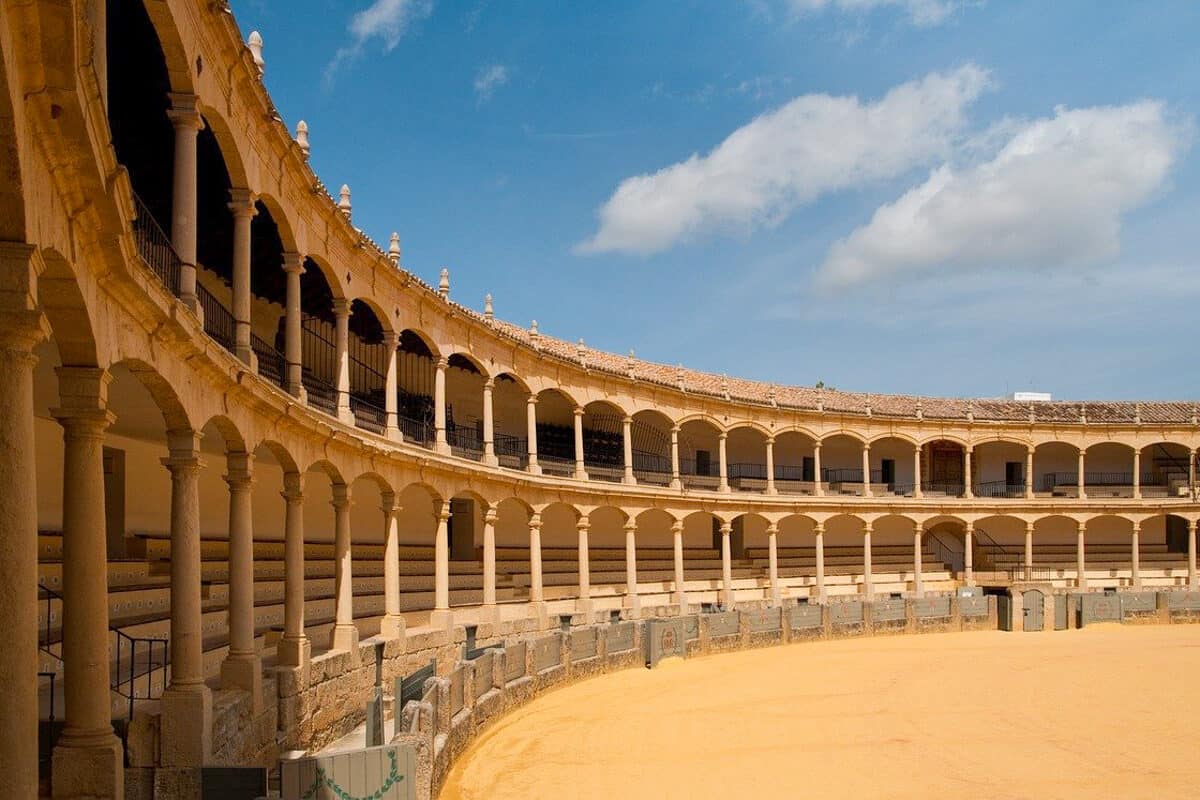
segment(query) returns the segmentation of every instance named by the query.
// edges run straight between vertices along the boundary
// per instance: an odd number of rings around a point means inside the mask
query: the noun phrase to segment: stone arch
[[[328,477],[331,483],[335,485],[349,485],[339,468],[326,458],[320,457],[306,466],[305,472],[317,472],[323,474]]]
[[[257,451],[261,448],[267,450],[279,465],[284,473],[301,474],[298,462],[285,445],[274,439],[264,438],[255,443],[253,451]]]
[[[147,391],[162,414],[167,431],[183,431],[194,430],[188,414],[178,394],[165,377],[151,365],[139,359],[127,358],[114,364],[113,367],[122,367],[132,374]]]
[[[376,485],[376,486],[381,493],[394,493],[394,489],[392,484],[388,479],[378,472],[374,470],[369,470],[357,473],[349,483],[351,486],[360,481],[368,481]]]
[[[194,93],[195,87],[192,72],[193,66],[176,23],[170,4],[161,2],[141,2],[141,0],[130,0],[144,7],[156,32],[164,59],[172,91],[179,93]]]
[[[241,149],[239,140],[218,108],[200,99],[197,103],[197,109],[215,138],[221,153],[232,187],[256,189],[250,185],[251,180],[247,164],[248,160]]]
[[[265,191],[258,194],[256,200],[268,213],[277,230],[284,252],[291,253],[300,253],[300,245],[296,233],[297,227],[295,223],[290,217],[287,209],[274,195]]]
[[[219,434],[229,452],[248,452],[246,439],[233,420],[224,414],[218,414],[211,417],[205,424],[201,426],[200,430],[211,428]]]
[[[25,194],[21,167],[20,140],[16,133],[15,119],[9,75],[5,63],[0,59],[0,176],[4,176],[0,183],[0,241],[25,242],[28,235],[25,210]]]
[[[84,298],[75,275],[66,259],[53,249],[45,249],[41,254],[44,267],[37,279],[37,302],[50,324],[52,340],[57,348],[61,363],[67,366],[93,367],[99,365],[97,348],[91,312]]]

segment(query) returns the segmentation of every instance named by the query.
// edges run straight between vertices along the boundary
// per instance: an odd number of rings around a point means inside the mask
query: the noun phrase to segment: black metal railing
[[[482,437],[476,427],[468,425],[457,425],[447,429],[447,441],[453,452],[457,455],[478,460],[482,455],[484,449]]]
[[[351,409],[357,426],[381,435],[386,432],[387,420],[387,414],[384,409],[360,396],[352,394],[349,399]]]
[[[283,388],[286,375],[286,366],[284,356],[277,349],[255,334],[251,332],[251,347],[257,358],[259,375]]]
[[[231,312],[202,284],[198,283],[197,288],[198,301],[203,313],[203,323],[205,332],[226,349],[233,353],[235,348],[236,336],[236,322]]]
[[[636,472],[671,474],[671,460],[669,455],[665,455],[636,450],[632,451],[633,467]]]
[[[53,623],[55,619],[54,608],[54,602],[58,601],[61,609],[62,596],[58,593],[43,584],[38,583],[38,603],[44,603],[44,622],[39,633],[39,649],[60,662],[62,658],[61,652],[55,651],[52,647],[56,640]]]
[[[767,476],[766,468],[765,464],[735,462],[727,464],[727,477],[732,480],[741,479],[749,479],[766,480]]]
[[[122,631],[114,628],[116,657],[111,689],[128,701],[128,719],[132,719],[135,702],[139,700],[154,700],[161,696],[163,688],[167,681],[167,670],[169,663],[169,645],[166,639],[130,636]],[[154,682],[157,673],[160,682]]]
[[[1084,478],[1085,489],[1089,487],[1131,487],[1133,483],[1133,472],[1098,472],[1084,471]],[[1058,487],[1070,488],[1078,486],[1078,472],[1050,472],[1041,476],[1040,487],[1041,491],[1053,491]],[[1141,485],[1154,485],[1154,478],[1152,473],[1142,473],[1139,481]]]
[[[420,419],[416,419],[406,415],[399,415],[397,423],[404,440],[427,447],[431,445],[434,440],[434,427],[431,421]]]
[[[336,387],[317,377],[313,373],[306,370],[302,374],[302,383],[306,391],[309,405],[319,409],[331,415],[336,415],[337,411],[338,393]]]
[[[496,433],[494,437],[494,450],[500,465],[506,467],[514,469],[525,469],[528,462],[528,438],[507,434]]]
[[[962,482],[954,481],[922,481],[921,486],[923,492],[948,495],[957,497],[963,495],[965,487]]]
[[[158,224],[144,202],[134,193],[134,199],[136,214],[132,227],[138,251],[142,259],[172,294],[180,296],[180,277],[182,269],[182,262],[172,245],[169,237]]]
[[[44,779],[50,776],[53,752],[61,730],[61,725],[56,719],[56,684],[58,676],[56,672],[38,671],[39,680],[45,678],[48,682],[48,710],[46,716],[43,720],[39,712],[39,730],[38,753],[39,776]]]
[[[985,498],[1023,498],[1025,493],[1024,484],[1010,484],[1004,480],[977,483],[973,487],[973,492],[976,497]]]
[[[426,680],[436,675],[436,660],[431,660],[428,664],[399,679],[400,687],[399,697],[397,698],[396,713],[399,714],[407,703],[414,700],[420,701],[424,693],[424,684]]]

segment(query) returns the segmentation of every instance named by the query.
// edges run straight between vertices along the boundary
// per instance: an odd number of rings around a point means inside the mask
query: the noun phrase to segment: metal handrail
[[[234,352],[236,340],[236,322],[231,312],[202,284],[198,282],[197,287],[198,302],[203,312],[203,326],[206,333],[230,352]]]
[[[406,415],[398,415],[397,424],[405,441],[428,447],[432,444],[434,437],[433,424],[427,421],[415,419]]]
[[[155,273],[166,288],[176,296],[180,296],[180,277],[182,270],[182,261],[174,249],[169,237],[159,225],[150,212],[148,207],[135,192],[133,196],[136,214],[132,227],[138,252],[144,262]]]
[[[387,414],[384,409],[358,395],[351,394],[349,398],[351,409],[357,426],[381,435],[386,432]]]
[[[128,700],[128,719],[132,719],[135,701],[140,700],[153,700],[161,696],[163,686],[154,687],[153,675],[160,670],[163,678],[162,684],[166,685],[169,660],[169,645],[167,639],[146,637],[133,637],[116,628],[111,628],[116,640],[116,661],[111,689]],[[139,681],[144,678],[143,688],[139,691]],[[127,664],[127,669],[123,669],[123,664]]]
[[[257,358],[258,364],[258,371],[261,376],[282,387],[286,374],[284,355],[256,334],[251,333],[251,347]]]
[[[1005,480],[976,483],[973,487],[973,492],[977,497],[988,498],[1023,498],[1025,493],[1025,484],[1010,484]]]

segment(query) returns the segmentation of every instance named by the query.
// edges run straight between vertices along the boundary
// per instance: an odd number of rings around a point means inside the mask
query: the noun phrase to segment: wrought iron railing
[[[178,296],[180,292],[180,276],[182,269],[182,262],[172,245],[169,237],[158,224],[144,202],[134,193],[134,199],[136,214],[132,227],[139,255],[171,293]]]
[[[923,492],[958,497],[964,494],[965,487],[962,482],[952,481],[922,481],[921,486]]]
[[[399,415],[397,423],[404,440],[427,447],[431,445],[434,439],[434,431],[433,424],[427,420],[413,418],[406,415]]]
[[[973,492],[977,498],[1023,498],[1025,493],[1025,484],[1010,484],[1005,480],[976,483],[973,487]]]
[[[494,448],[499,464],[502,466],[514,469],[525,469],[528,463],[528,441],[525,437],[496,433],[494,437]]]
[[[384,409],[360,396],[351,394],[349,399],[351,409],[357,426],[381,435],[386,432],[387,420],[387,414]]]
[[[169,660],[169,645],[166,639],[130,636],[119,629],[114,628],[116,657],[111,689],[128,701],[128,719],[132,719],[135,702],[139,700],[153,700],[161,696],[163,688],[167,681]]]
[[[236,336],[236,322],[232,314],[203,284],[197,283],[197,295],[203,314],[203,323],[205,332],[226,349],[233,353],[235,348]]]
[[[669,455],[665,455],[636,450],[632,451],[634,472],[651,473],[659,473],[670,475],[671,471],[671,460]]]
[[[251,347],[257,358],[259,375],[283,388],[286,375],[286,366],[284,356],[277,349],[255,334],[251,332]]]
[[[1133,472],[1100,472],[1084,471],[1085,492],[1087,487],[1131,487],[1133,483]],[[1041,476],[1040,486],[1042,491],[1053,491],[1058,487],[1070,488],[1078,486],[1078,472],[1050,472]],[[1139,482],[1143,485],[1154,485],[1154,478],[1152,473],[1141,473]]]
[[[302,383],[306,391],[309,405],[315,407],[332,415],[336,415],[337,411],[338,393],[335,387],[306,370],[302,374]]]
[[[456,425],[446,431],[447,441],[453,453],[460,456],[477,460],[481,458],[484,449],[482,437],[474,426],[466,425]]]
[[[43,584],[38,583],[38,603],[44,602],[44,620],[39,633],[39,649],[61,663],[62,659],[61,652],[54,650],[53,645],[55,641],[53,624],[56,617],[54,610],[54,601],[58,602],[61,609],[62,596],[58,593]]]

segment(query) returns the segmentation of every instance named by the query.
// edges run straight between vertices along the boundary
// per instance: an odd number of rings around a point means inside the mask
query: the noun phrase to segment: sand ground
[[[975,632],[815,642],[667,663],[654,670],[627,670],[552,691],[498,721],[458,760],[441,794],[442,800],[569,798],[1067,798],[1090,797],[1149,798],[1196,797],[1200,787],[1200,626],[1124,627],[1112,625],[1073,631],[1034,633]]]

